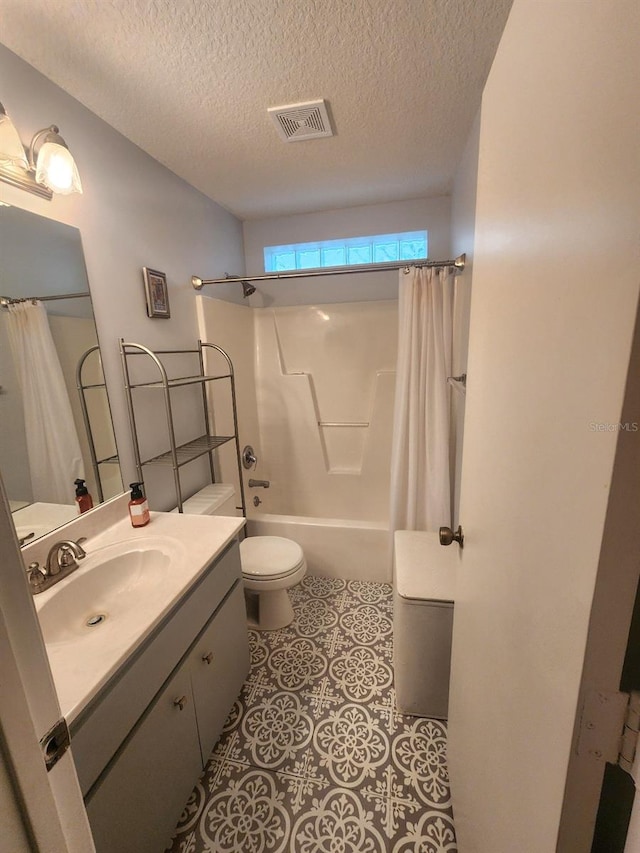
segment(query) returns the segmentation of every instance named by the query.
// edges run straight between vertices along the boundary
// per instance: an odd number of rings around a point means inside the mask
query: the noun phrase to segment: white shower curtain
[[[452,343],[452,312],[454,273],[450,268],[412,268],[408,272],[400,271],[399,296],[399,333],[391,465],[391,491],[390,512],[391,530],[434,530],[451,523],[449,434],[450,428],[450,400],[447,379],[450,375]]]
[[[49,326],[43,303],[23,302],[8,306],[7,322],[8,334],[17,376],[22,395],[30,473],[34,500],[62,504],[73,504],[75,492],[74,479],[84,477],[84,469],[80,446],[62,371]]]

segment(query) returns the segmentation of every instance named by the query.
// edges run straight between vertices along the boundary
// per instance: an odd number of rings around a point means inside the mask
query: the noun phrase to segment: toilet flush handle
[[[448,546],[454,541],[458,542],[459,546],[463,549],[464,539],[464,535],[460,524],[455,532],[451,528],[444,526],[439,528],[439,540],[441,545]]]

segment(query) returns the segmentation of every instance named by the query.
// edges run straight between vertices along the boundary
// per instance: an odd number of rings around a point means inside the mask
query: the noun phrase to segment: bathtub
[[[301,545],[305,554],[310,574],[328,577],[391,583],[391,538],[387,523],[261,513],[254,513],[247,519],[247,531],[250,536],[271,535],[289,538]]]

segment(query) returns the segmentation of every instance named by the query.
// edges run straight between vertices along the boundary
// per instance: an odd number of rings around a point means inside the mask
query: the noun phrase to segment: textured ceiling
[[[0,0],[0,38],[3,43],[163,164],[242,219],[446,194],[451,185],[512,0],[25,0]],[[337,133],[335,137],[286,144],[279,137],[266,108],[325,97]]]

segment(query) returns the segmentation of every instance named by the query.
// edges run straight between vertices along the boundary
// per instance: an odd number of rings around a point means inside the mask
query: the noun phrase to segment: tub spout
[[[248,484],[249,488],[253,488],[262,487],[266,489],[270,487],[270,480],[263,480],[249,479]]]

